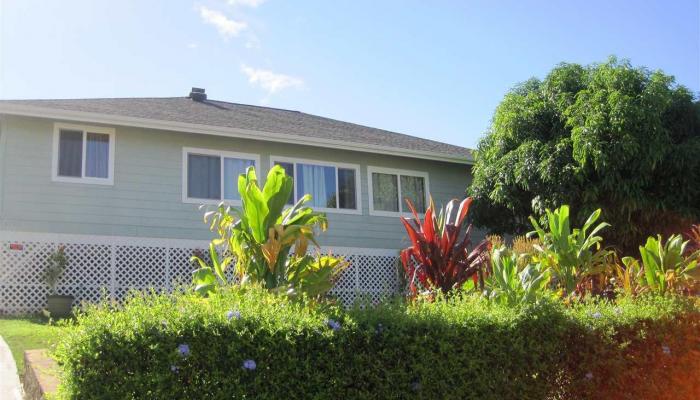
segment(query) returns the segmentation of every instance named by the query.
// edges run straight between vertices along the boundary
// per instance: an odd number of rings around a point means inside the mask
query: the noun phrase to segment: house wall
[[[405,233],[398,217],[369,216],[367,167],[372,166],[423,171],[429,174],[429,189],[438,205],[456,197],[462,198],[471,178],[469,167],[465,165],[358,152],[243,139],[117,126],[115,141],[115,169],[113,186],[52,182],[51,177],[53,126],[55,122],[80,123],[75,121],[57,121],[30,117],[2,116],[0,139],[0,231],[35,232],[205,240],[212,236],[202,221],[203,212],[195,205],[182,202],[182,147],[192,147],[259,154],[261,158],[261,168],[265,173],[269,169],[270,155],[359,164],[362,201],[362,215],[328,213],[329,230],[319,237],[323,246],[396,249],[406,245]]]

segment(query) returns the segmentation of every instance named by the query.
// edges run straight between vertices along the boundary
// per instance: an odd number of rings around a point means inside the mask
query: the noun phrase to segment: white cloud
[[[194,42],[191,42],[187,44],[187,47],[190,49],[194,49],[198,48],[198,43]]]
[[[233,6],[244,6],[248,7],[255,8],[264,3],[267,0],[228,0],[228,3]]]
[[[252,68],[246,65],[242,65],[241,70],[248,78],[249,83],[255,86],[259,86],[270,94],[272,94],[288,88],[299,88],[303,87],[304,83],[300,78],[294,77],[288,75],[276,73],[268,70]]]
[[[243,21],[237,21],[230,19],[225,15],[218,11],[210,9],[204,6],[200,6],[199,9],[200,15],[204,22],[208,24],[213,25],[224,38],[228,38],[237,36],[248,27],[247,23]]]

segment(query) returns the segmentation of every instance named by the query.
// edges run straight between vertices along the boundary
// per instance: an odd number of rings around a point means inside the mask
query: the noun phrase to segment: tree
[[[604,219],[614,226],[606,234],[607,241],[626,249],[636,249],[645,237],[657,233],[686,231],[700,216],[700,105],[690,91],[662,72],[633,67],[629,62],[611,57],[606,63],[585,66],[564,63],[557,66],[542,80],[530,79],[511,90],[496,109],[489,131],[479,144],[473,169],[474,180],[468,191],[474,198],[474,224],[497,233],[522,233],[529,230],[528,216],[544,217],[546,208],[553,209],[563,204],[571,204],[578,225],[595,209],[602,208]]]

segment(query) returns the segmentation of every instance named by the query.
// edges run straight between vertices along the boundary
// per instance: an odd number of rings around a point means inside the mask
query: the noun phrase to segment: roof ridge
[[[128,100],[151,99],[155,100],[172,99],[187,99],[190,97],[182,96],[165,96],[163,97],[89,97],[67,98],[36,98],[14,99],[0,99],[0,102],[23,101],[61,101],[84,100]]]
[[[228,101],[222,100],[209,99],[202,101],[204,103],[209,102],[213,102],[229,104],[239,106],[258,108],[273,110],[289,112],[305,114],[304,112],[296,110],[281,108],[265,106],[249,104]]]

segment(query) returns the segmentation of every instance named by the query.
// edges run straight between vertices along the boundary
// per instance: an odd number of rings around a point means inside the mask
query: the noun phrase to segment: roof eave
[[[13,103],[0,103],[0,114],[24,116],[52,119],[59,119],[111,125],[117,125],[191,133],[241,138],[311,146],[383,154],[391,153],[391,155],[470,165],[474,162],[471,157],[465,156],[399,148],[389,146],[355,143],[340,140],[319,138],[272,132],[198,124],[134,117],[119,115],[58,109]]]

